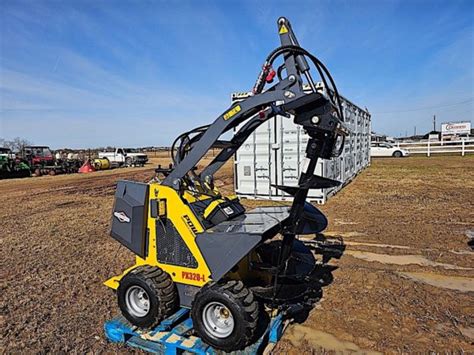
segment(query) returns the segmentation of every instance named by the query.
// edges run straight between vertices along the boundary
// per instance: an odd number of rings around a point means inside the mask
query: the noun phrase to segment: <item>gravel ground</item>
[[[274,352],[289,353],[337,351],[396,352],[457,351],[474,352],[474,254],[467,244],[469,231],[474,230],[474,156],[464,157],[412,157],[404,159],[379,159],[321,208],[329,217],[330,225],[325,236],[342,236],[346,247],[343,258],[331,260],[333,281],[323,289],[323,297],[303,323],[290,325]],[[108,236],[109,223],[115,183],[119,179],[147,181],[154,175],[150,166],[143,168],[130,168],[84,175],[73,175],[1,181],[0,237],[2,262],[0,299],[2,332],[0,350],[7,353],[64,351],[85,352],[126,352],[128,349],[106,343],[102,330],[103,322],[118,313],[114,294],[101,283],[133,263],[133,255]],[[218,182],[226,191],[231,191],[232,171],[230,164],[221,172]],[[245,204],[250,207],[261,203],[244,199]]]

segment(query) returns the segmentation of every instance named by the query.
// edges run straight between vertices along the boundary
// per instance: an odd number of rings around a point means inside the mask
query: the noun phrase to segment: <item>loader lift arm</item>
[[[337,89],[328,71],[320,61],[300,46],[288,20],[282,17],[277,21],[281,46],[270,53],[261,70],[250,97],[233,105],[219,116],[212,124],[195,129],[180,136],[173,145],[172,153],[175,166],[165,178],[163,184],[178,190],[196,187],[209,190],[212,195],[212,177],[262,123],[277,115],[289,117],[293,114],[295,123],[301,125],[310,137],[306,149],[306,157],[303,163],[303,171],[299,179],[298,187],[274,186],[294,195],[293,202],[281,231],[283,239],[279,260],[280,269],[284,268],[285,263],[296,235],[303,229],[303,212],[309,189],[324,187],[338,183],[321,177],[315,177],[314,173],[318,158],[328,159],[333,156],[340,154],[347,132],[343,124],[343,113]],[[210,149],[217,145],[224,148],[198,175],[195,171],[198,163]],[[312,61],[322,80],[327,91],[325,95],[317,91],[306,56]],[[284,55],[284,61],[278,71],[279,82],[264,91],[265,84],[271,82],[276,74],[272,67],[274,61],[279,55]],[[229,142],[218,141],[221,135],[242,124]],[[303,75],[312,91],[309,95],[303,91]],[[329,90],[326,74],[333,89]],[[281,78],[284,69],[286,77]]]
[[[286,18],[280,18],[278,22],[280,39],[282,46],[273,51],[263,66],[253,90],[254,96],[232,106],[217,118],[212,124],[198,128],[200,132],[199,137],[192,142],[192,146],[188,148],[188,154],[177,162],[175,159],[175,168],[162,184],[178,189],[182,180],[197,164],[201,159],[219,140],[220,136],[250,118],[250,122],[240,129],[229,143],[229,147],[219,154],[201,174],[202,179],[212,175],[230,158],[250,134],[262,123],[278,114],[285,115],[285,111],[292,110],[293,107],[282,105],[278,106],[275,104],[283,102],[286,104],[298,102],[298,99],[308,95],[303,92],[303,81],[300,74],[304,74],[313,93],[317,92],[314,82],[310,73],[310,68],[304,55],[310,55],[316,62],[316,67],[324,83],[325,88],[329,88],[322,69],[319,67],[323,64],[308,52],[299,46],[298,42],[289,22]],[[265,78],[272,70],[271,65],[274,59],[281,54],[285,54],[284,63],[281,67],[286,70],[287,77],[266,91],[261,93],[266,82]],[[330,100],[337,106],[335,110],[340,119],[338,127],[334,127],[340,135],[342,131],[342,111],[334,83],[330,77],[336,100]],[[259,112],[261,117],[253,117]],[[327,74],[327,70],[323,67]]]

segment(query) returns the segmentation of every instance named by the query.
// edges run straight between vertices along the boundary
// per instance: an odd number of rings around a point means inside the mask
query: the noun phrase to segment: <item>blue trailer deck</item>
[[[193,328],[192,319],[190,318],[189,309],[182,308],[170,317],[166,319],[153,329],[144,331],[130,324],[124,317],[120,316],[114,318],[106,322],[104,326],[105,334],[109,341],[116,343],[121,343],[128,346],[135,347],[148,352],[156,354],[160,354],[173,355],[185,352],[202,355],[207,354],[215,354],[219,351],[204,343],[200,338],[190,334]],[[281,338],[284,328],[283,316],[280,314],[270,320],[268,325],[265,331],[255,343],[238,352],[244,354],[258,354],[263,353],[266,348],[274,346]]]

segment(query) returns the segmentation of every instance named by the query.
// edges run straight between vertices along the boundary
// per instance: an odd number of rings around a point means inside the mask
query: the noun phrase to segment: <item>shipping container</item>
[[[293,119],[281,116],[276,116],[261,125],[245,142],[235,154],[235,166],[234,181],[236,194],[244,198],[283,200],[292,200],[291,196],[275,188],[271,185],[279,185],[296,186],[301,170],[301,164],[305,155],[306,145],[309,137],[300,126],[293,123]],[[345,119],[345,123],[350,132],[346,139],[343,151],[341,156],[327,160],[319,160],[315,171],[317,175],[337,180],[342,182],[340,187],[326,189],[313,189],[309,191],[308,199],[320,203],[325,203],[327,199],[349,182],[362,170],[370,164],[370,147],[371,117],[368,111],[357,106],[342,96],[342,103]],[[249,97],[251,93],[234,93],[231,98],[233,103]],[[322,84],[318,83],[318,90],[324,91]]]

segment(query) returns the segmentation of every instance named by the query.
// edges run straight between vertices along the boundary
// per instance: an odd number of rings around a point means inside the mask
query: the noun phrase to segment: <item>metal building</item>
[[[247,140],[236,153],[235,162],[234,184],[237,195],[246,198],[258,198],[278,200],[291,200],[291,196],[270,186],[274,184],[291,186],[297,185],[308,137],[299,125],[293,124],[293,119],[280,116],[276,116],[261,125]],[[345,123],[350,132],[346,139],[343,152],[340,157],[319,161],[316,170],[315,174],[344,182],[339,187],[327,189],[313,189],[309,191],[308,199],[321,203],[325,203],[329,197],[333,195],[356,176],[359,172],[370,164],[370,145],[371,117],[367,110],[362,109],[343,97],[342,96]],[[236,93],[232,95],[233,103],[248,97],[251,93]],[[318,83],[318,90],[324,91],[322,83]]]

